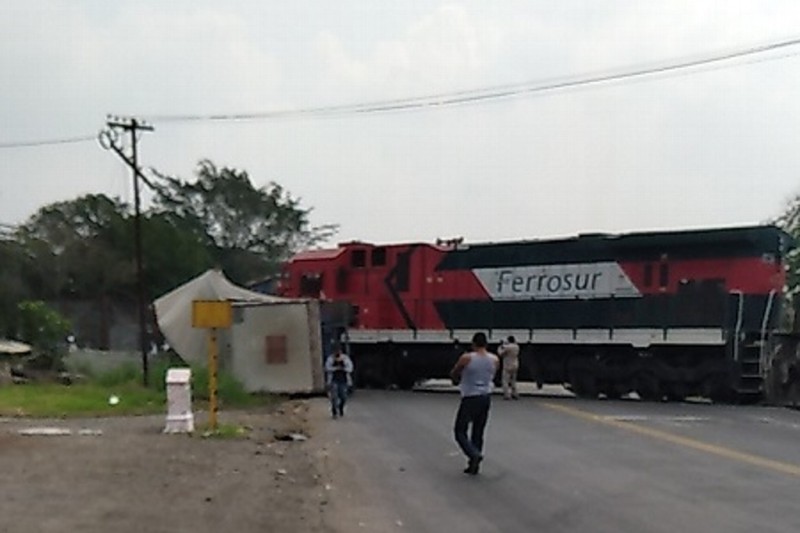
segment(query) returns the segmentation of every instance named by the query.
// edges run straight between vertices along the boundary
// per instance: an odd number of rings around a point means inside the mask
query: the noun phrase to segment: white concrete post
[[[191,405],[191,370],[188,368],[170,368],[167,373],[166,380],[167,402],[167,412],[165,433],[190,433],[194,431],[194,418]]]

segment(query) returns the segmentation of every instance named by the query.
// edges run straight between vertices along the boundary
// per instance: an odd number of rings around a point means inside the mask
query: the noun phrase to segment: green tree
[[[235,281],[246,282],[270,274],[295,251],[326,239],[336,232],[336,226],[311,227],[309,220],[310,209],[302,208],[299,202],[275,182],[259,189],[253,186],[246,172],[228,168],[218,168],[208,161],[199,163],[196,182],[190,183],[165,176],[158,188],[154,206],[141,215],[146,301],[151,301],[212,266],[221,266]],[[54,203],[41,208],[13,233],[4,231],[0,244],[0,332],[16,332],[19,319],[18,302],[25,300],[58,301],[58,307],[69,301],[93,302],[94,311],[101,317],[87,326],[76,319],[78,328],[92,328],[91,337],[99,347],[107,344],[110,324],[105,321],[112,302],[132,305],[137,295],[133,214],[130,206],[119,199],[99,194],[89,194],[73,200]]]
[[[61,361],[66,352],[66,338],[71,328],[70,322],[56,311],[40,301],[24,301],[18,304],[18,337],[33,346],[36,359],[36,366],[61,370]]]
[[[800,292],[800,193],[787,203],[782,214],[771,222],[781,228],[793,237],[799,246],[789,251],[786,258],[787,268],[787,287],[788,293],[792,298]]]
[[[133,214],[129,205],[103,195],[86,195],[74,200],[55,203],[41,209],[26,222],[19,231],[19,242],[31,258],[31,268],[27,271],[28,285],[38,287],[35,296],[44,299],[64,298],[87,300],[109,298],[136,301],[136,274]],[[152,299],[168,291],[213,265],[213,260],[208,250],[208,240],[194,227],[189,226],[182,220],[162,213],[148,212],[141,216],[143,268],[148,299]]]
[[[41,301],[23,301],[18,304],[19,318],[19,338],[37,348],[48,350],[65,343],[66,337],[70,330],[70,322],[57,312]]]
[[[183,220],[173,217],[168,214],[151,212],[146,214],[142,221],[143,260],[144,268],[144,283],[148,294],[149,300],[153,300],[214,266],[214,261],[208,246],[207,240],[199,235],[195,228],[187,227]],[[130,253],[133,254],[133,243],[129,241]]]
[[[18,285],[30,287],[25,296],[56,303],[62,310],[70,302],[90,303],[94,315],[84,315],[84,319],[76,322],[81,338],[98,347],[108,347],[112,322],[107,319],[115,304],[132,309],[137,301],[137,286],[133,214],[129,206],[118,199],[99,194],[83,196],[74,200],[55,203],[42,208],[17,231],[17,244],[23,250],[26,263],[16,277]],[[206,242],[198,238],[196,230],[179,226],[176,221],[157,213],[146,213],[142,215],[143,268],[146,302],[150,301],[213,265]]]
[[[211,161],[203,160],[198,165],[195,182],[187,182],[175,177],[161,176],[163,184],[156,195],[156,209],[160,212],[179,219],[202,234],[209,240],[214,258],[230,277],[241,283],[275,272],[280,263],[288,259],[294,252],[329,239],[338,230],[336,225],[311,226],[309,218],[312,209],[302,208],[299,200],[273,181],[263,187],[255,187],[246,171],[225,167],[218,168]]]
[[[125,253],[124,246],[130,235],[125,218],[127,206],[118,199],[113,199],[101,194],[83,196],[75,200],[55,203],[42,208],[19,229],[19,242],[26,250],[31,260],[30,269],[27,274],[29,286],[37,288],[36,297],[44,299],[59,298],[94,298],[111,293],[127,293],[131,286],[132,261]]]
[[[16,332],[17,316],[17,307],[18,303],[29,296],[29,291],[23,281],[28,261],[23,247],[9,236],[0,239],[0,282],[0,337],[14,337]]]

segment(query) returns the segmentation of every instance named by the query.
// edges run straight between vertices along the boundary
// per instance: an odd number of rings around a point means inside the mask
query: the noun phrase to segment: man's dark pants
[[[489,395],[463,397],[456,416],[454,428],[455,439],[470,461],[474,461],[483,457],[482,456],[484,432],[488,417],[491,400]],[[466,434],[471,423],[471,436]]]
[[[331,408],[333,416],[340,415],[344,415],[344,409],[348,394],[348,386],[347,382],[333,381],[330,385],[330,393]]]

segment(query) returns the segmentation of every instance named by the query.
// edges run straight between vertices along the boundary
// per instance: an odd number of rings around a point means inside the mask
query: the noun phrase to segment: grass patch
[[[82,373],[87,381],[69,386],[52,383],[33,383],[0,387],[0,416],[63,417],[135,415],[166,413],[166,390],[165,379],[168,368],[182,365],[165,360],[152,365],[149,370],[149,388],[142,385],[142,370],[137,364],[130,363],[103,373],[93,373],[86,367]],[[276,395],[255,395],[247,393],[236,379],[226,373],[218,373],[218,405],[220,409],[233,408],[244,408],[273,405],[282,400]],[[208,403],[208,371],[203,368],[192,368],[192,386],[193,406],[194,410],[206,410]],[[120,401],[115,405],[111,405],[108,399],[116,395]],[[233,430],[226,428],[220,436],[224,437]]]
[[[228,374],[220,372],[218,374],[217,395],[220,408],[229,407],[250,407],[264,405],[275,396],[255,395],[246,392],[240,383],[234,378]],[[207,368],[192,368],[192,387],[193,397],[200,401],[207,402],[209,399],[209,374]]]
[[[240,382],[227,372],[218,371],[217,395],[220,408],[231,407],[242,408],[269,405],[276,403],[277,399],[276,395],[253,394],[246,392]],[[192,377],[192,394],[193,400],[200,405],[206,405],[209,399],[209,373],[207,368],[201,367],[191,367]],[[185,367],[187,365],[176,361],[162,360],[152,366],[149,372],[151,386],[163,391],[166,387],[165,382],[166,375],[169,368]],[[137,375],[141,376],[140,369]]]
[[[92,380],[98,384],[107,387],[117,387],[123,385],[138,383],[142,383],[142,373],[140,368],[134,363],[127,363],[116,368],[100,374],[95,375]]]
[[[151,414],[165,412],[165,396],[163,392],[145,388],[140,385],[129,383],[116,386],[109,386],[96,383],[85,383],[68,386],[50,383],[8,386],[0,388],[0,416],[59,417],[82,416],[107,416]],[[108,398],[113,395],[119,397],[119,403],[111,405]]]

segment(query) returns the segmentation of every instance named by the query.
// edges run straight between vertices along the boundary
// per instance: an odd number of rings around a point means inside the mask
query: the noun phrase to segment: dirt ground
[[[196,436],[162,434],[164,416],[88,419],[50,420],[0,418],[0,532],[49,532],[80,531],[84,533],[171,532],[341,532],[351,530],[353,523],[348,514],[348,499],[357,498],[358,487],[347,473],[331,434],[324,399],[292,400],[272,409],[220,413],[220,423],[240,425],[250,429],[246,438],[204,438]],[[36,427],[72,429],[70,436],[23,436],[18,431]],[[307,441],[285,441],[275,438],[294,431],[309,436]],[[196,414],[196,424],[204,423],[203,414]],[[79,434],[79,430],[90,430],[91,435]],[[348,487],[346,496],[339,488],[343,485]]]

